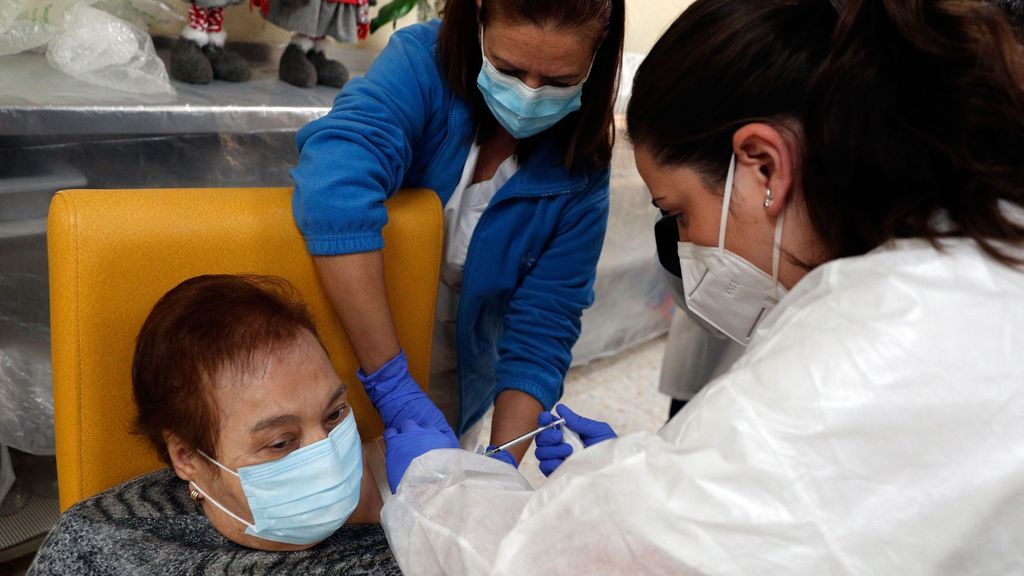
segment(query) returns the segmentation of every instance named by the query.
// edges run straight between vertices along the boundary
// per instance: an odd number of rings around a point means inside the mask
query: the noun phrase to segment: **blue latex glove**
[[[514,468],[518,468],[518,464],[512,454],[505,450],[502,450],[488,456],[495,459],[509,464],[513,466]],[[489,451],[497,447],[493,445],[488,445],[485,451]]]
[[[565,442],[561,430],[553,428],[541,433],[536,439],[536,445],[535,454],[539,461],[539,468],[546,476],[550,476],[573,452],[572,447]],[[587,447],[618,436],[607,423],[591,420],[577,415],[566,406],[559,404],[556,408],[558,415],[565,419],[565,426],[579,435],[585,447]],[[557,419],[554,415],[543,411],[538,417],[538,425],[543,426],[549,424]]]
[[[395,428],[399,422],[410,420],[425,428],[432,428],[445,434],[457,443],[457,439],[443,415],[414,380],[409,372],[408,365],[404,352],[400,351],[399,354],[375,372],[367,376],[361,369],[356,372],[371,402],[380,414],[386,428]]]
[[[538,435],[535,441],[536,445],[535,454],[539,461],[539,467],[544,476],[550,476],[573,451],[571,446],[563,441],[563,433],[557,428],[551,428]],[[550,424],[558,418],[549,412],[541,412],[538,416],[538,426],[544,426]]]
[[[565,426],[578,434],[585,447],[589,447],[595,444],[618,437],[611,427],[611,426],[604,422],[592,420],[578,415],[566,406],[562,404],[556,405],[556,411],[561,417],[565,419]]]
[[[436,429],[423,427],[411,420],[404,420],[395,428],[389,428],[385,430],[383,437],[385,441],[385,466],[388,483],[393,495],[397,492],[398,486],[411,462],[418,457],[434,449],[459,448],[459,444],[450,435]]]

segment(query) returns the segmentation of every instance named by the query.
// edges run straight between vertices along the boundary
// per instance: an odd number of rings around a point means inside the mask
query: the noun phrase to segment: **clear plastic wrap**
[[[156,53],[152,40],[145,31],[102,10],[81,3],[73,6],[66,13],[64,30],[49,41],[47,49],[47,58],[51,66],[75,78],[97,85],[122,91],[149,94],[174,93],[165,66]]]
[[[164,64],[156,54],[151,39],[146,31],[107,12],[91,6],[97,0],[4,0],[0,5],[0,55],[8,55],[45,47],[50,64],[56,69],[73,77],[109,89],[147,94],[173,94]]]
[[[93,5],[97,8],[105,11],[140,28],[145,28],[151,25],[187,21],[175,6],[161,0],[99,0]]]
[[[632,146],[626,137],[624,113],[628,104],[633,76],[644,55],[627,52],[623,58],[623,69],[616,109],[617,134],[613,152],[610,191],[610,212],[607,232],[597,271],[594,305],[583,314],[581,336],[573,351],[573,365],[580,365],[602,357],[610,356],[667,332],[674,306],[661,278],[662,270],[657,261],[653,232],[658,213],[651,205],[650,195],[635,166]]]
[[[0,347],[0,442],[26,452],[39,455],[54,455],[52,376],[48,343],[28,342]]]
[[[43,46],[59,32],[64,10],[75,0],[3,0],[0,4],[0,56],[32,50]]]
[[[8,448],[0,443],[0,502],[2,502],[15,481],[15,477],[11,463]]]

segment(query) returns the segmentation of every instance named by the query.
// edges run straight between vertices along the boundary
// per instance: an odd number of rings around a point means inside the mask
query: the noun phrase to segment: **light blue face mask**
[[[518,79],[498,71],[487,58],[483,51],[483,35],[481,30],[480,39],[482,66],[476,82],[487,105],[499,123],[516,139],[524,139],[537,134],[553,126],[567,115],[580,109],[582,88],[590,73],[578,84],[566,87],[544,86],[537,88],[531,88]]]
[[[192,481],[192,486],[210,502],[246,527],[245,533],[262,539],[289,544],[303,545],[314,544],[328,538],[346,521],[358,504],[362,477],[362,455],[360,439],[351,410],[349,415],[329,433],[327,438],[299,449],[278,460],[240,468],[235,472],[200,451],[203,456],[227,472],[239,478],[253,517],[252,523],[246,521],[213,499]]]

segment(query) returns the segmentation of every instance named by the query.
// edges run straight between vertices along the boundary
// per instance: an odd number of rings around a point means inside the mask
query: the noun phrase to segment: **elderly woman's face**
[[[239,374],[228,371],[220,376],[212,391],[214,403],[218,411],[219,429],[216,445],[218,461],[232,470],[280,459],[293,451],[326,438],[329,432],[347,417],[351,409],[347,402],[346,386],[338,378],[323,348],[311,334],[303,330],[292,344],[277,349],[256,360],[250,374]],[[252,515],[238,478],[215,468],[213,464],[203,462],[198,468],[196,481],[210,492],[210,496],[249,522]],[[217,529],[231,540],[250,547],[268,550],[295,550],[310,547],[276,543],[244,534],[245,527],[208,502],[204,502],[205,512]]]

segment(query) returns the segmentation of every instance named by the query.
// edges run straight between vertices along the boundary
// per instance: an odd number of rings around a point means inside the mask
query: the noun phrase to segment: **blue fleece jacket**
[[[516,174],[498,191],[482,215],[472,236],[464,269],[456,330],[461,400],[459,435],[478,420],[502,390],[515,389],[532,395],[548,410],[561,396],[573,346],[579,335],[581,314],[592,302],[595,271],[607,223],[609,170],[566,169],[552,142],[542,142]],[[295,184],[293,215],[312,255],[333,255],[382,249],[381,229],[388,219],[383,201],[402,187],[422,187],[434,190],[445,204],[458,183],[476,131],[467,103],[451,93],[437,65],[435,53],[439,21],[398,30],[364,77],[351,80],[339,94],[330,113],[299,130],[300,165],[292,171]]]

